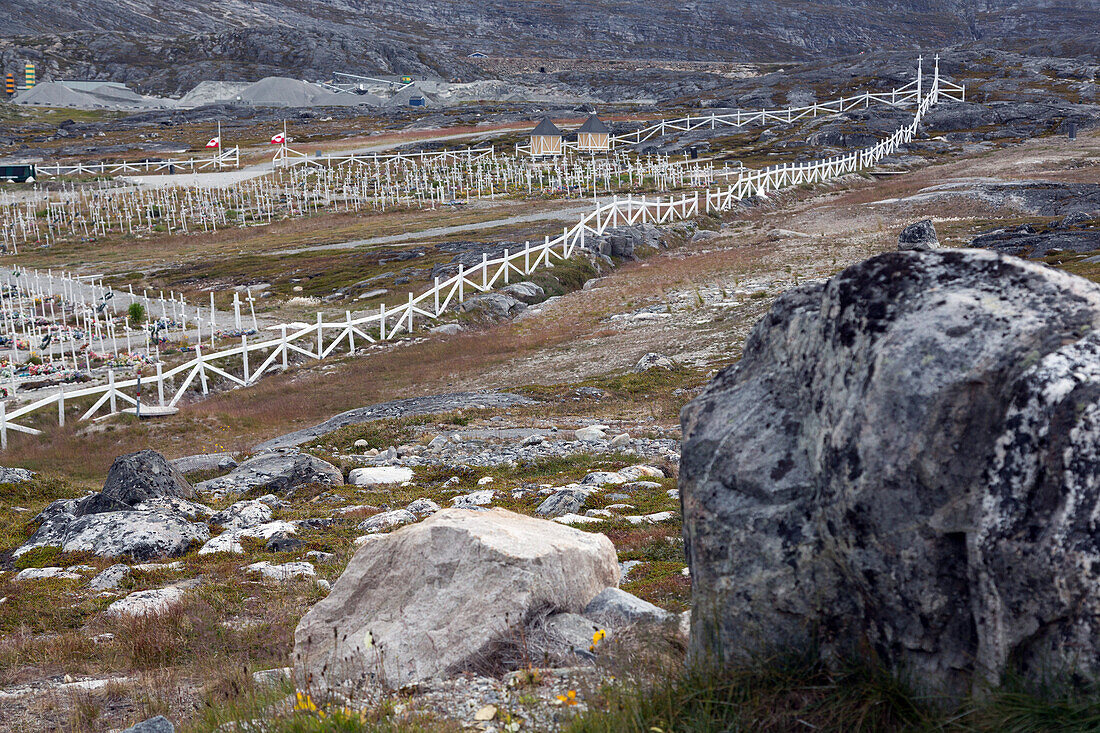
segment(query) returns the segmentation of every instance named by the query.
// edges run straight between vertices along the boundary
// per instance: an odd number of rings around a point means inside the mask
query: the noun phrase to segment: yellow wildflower
[[[576,690],[570,690],[564,695],[557,695],[557,698],[560,703],[567,706],[573,706],[577,704],[576,694]]]

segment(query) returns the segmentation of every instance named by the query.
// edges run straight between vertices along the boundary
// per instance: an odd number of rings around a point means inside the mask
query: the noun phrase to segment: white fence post
[[[117,402],[115,384],[115,377],[113,369],[109,369],[108,372],[109,400],[110,413],[113,414],[117,412]]]
[[[59,389],[58,400],[58,420],[60,428],[65,426],[65,398],[64,385],[62,384]]]
[[[243,379],[246,384],[250,382],[249,365],[249,359],[247,343],[247,336],[243,334],[241,335],[242,355]]]
[[[162,364],[158,361],[156,365],[157,371],[157,378],[158,400],[160,406],[164,407],[164,397],[162,368]]]
[[[0,449],[5,449],[6,451],[8,441],[7,432],[6,401],[0,400]]]

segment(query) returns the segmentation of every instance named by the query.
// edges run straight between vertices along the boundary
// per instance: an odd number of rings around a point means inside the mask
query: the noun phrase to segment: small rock
[[[132,574],[131,567],[120,563],[111,566],[107,568],[90,581],[89,588],[96,591],[115,590],[125,580]]]
[[[211,525],[221,526],[228,530],[243,529],[266,523],[272,521],[272,508],[266,503],[256,500],[246,500],[234,503],[229,507],[213,515],[209,521]]]
[[[584,610],[584,616],[596,622],[615,627],[620,627],[641,622],[664,622],[673,616],[669,612],[616,587],[607,587],[591,600]]]
[[[307,543],[294,537],[289,537],[281,534],[272,537],[265,543],[265,551],[274,553],[295,552],[305,547]]]
[[[518,283],[514,283],[501,288],[499,292],[505,293],[517,299],[531,303],[545,298],[545,292],[543,288],[535,283],[527,281],[523,281]]]
[[[577,488],[565,488],[557,490],[545,499],[536,509],[536,514],[545,517],[557,517],[572,514],[579,512],[588,496],[588,491]]]
[[[418,520],[414,514],[407,510],[402,509],[381,513],[373,516],[363,521],[357,528],[369,534],[374,534],[387,531],[406,524],[414,523]]]
[[[399,483],[411,480],[414,474],[411,468],[396,466],[374,466],[353,469],[349,474],[349,483],[359,486],[369,486]],[[392,458],[396,458],[396,452]]]
[[[454,497],[452,500],[452,505],[457,508],[466,508],[486,506],[491,503],[495,495],[495,491],[491,489],[485,489]]]
[[[938,248],[940,246],[931,218],[905,226],[898,239],[898,250],[916,250],[925,251]]]
[[[552,521],[567,525],[576,525],[598,523],[605,520],[598,518],[586,516],[572,513],[553,518]]]
[[[670,372],[674,367],[674,362],[667,356],[654,352],[649,352],[642,356],[633,369],[634,373],[642,373],[654,369],[662,369]]]
[[[19,468],[0,467],[0,484],[10,484],[21,483],[32,480],[35,474],[27,469]]]
[[[620,469],[617,473],[628,481],[637,479],[642,477],[657,478],[664,478],[665,476],[662,470],[655,467],[642,464],[637,464]]]
[[[418,517],[427,516],[439,511],[441,508],[438,504],[431,500],[426,498],[419,498],[408,505],[405,509]]]
[[[219,552],[242,554],[243,549],[239,541],[243,538],[250,538],[268,540],[276,536],[284,536],[296,534],[297,528],[294,524],[279,520],[244,529],[230,530],[210,539],[199,549],[197,554],[209,554]]]
[[[316,572],[312,564],[305,562],[295,562],[278,565],[265,561],[250,564],[245,568],[248,573],[260,573],[264,578],[279,581],[284,581],[296,578],[312,578],[316,576]]]
[[[646,489],[661,489],[661,484],[651,481],[632,481],[632,482],[621,484],[618,488],[625,491],[634,491]]]
[[[332,553],[315,550],[311,550],[306,553],[306,557],[316,562],[323,563],[328,563],[333,561],[336,559],[336,555]]]
[[[171,586],[164,588],[134,592],[108,606],[106,613],[110,615],[121,616],[133,616],[158,615],[166,612],[181,601],[185,592],[179,587]]]
[[[607,440],[607,436],[605,431],[609,429],[609,426],[599,425],[594,425],[576,430],[574,433],[576,440],[583,442],[602,442]]]
[[[21,582],[25,581],[51,579],[81,579],[81,575],[59,567],[45,567],[43,568],[27,568],[19,571],[11,580]]]
[[[631,438],[628,433],[623,433],[613,437],[609,442],[609,446],[616,449],[628,447],[630,443]]]
[[[486,705],[478,710],[475,714],[474,720],[479,721],[488,721],[493,720],[497,713],[497,707],[493,705]]]
[[[586,475],[580,482],[582,486],[590,486],[597,487],[609,484],[622,484],[629,480],[623,476],[618,472],[596,471]]]
[[[488,484],[493,483],[494,480],[492,476],[486,476],[479,479],[477,483],[478,486],[483,486]]]
[[[175,727],[169,720],[162,715],[157,716],[138,723],[120,732],[122,733],[175,733]]]
[[[359,439],[354,442],[354,447],[357,449],[365,449],[369,447],[369,443],[364,439]]]
[[[273,687],[281,684],[289,680],[291,675],[291,667],[284,667],[267,670],[259,670],[252,673],[253,682],[260,686]]]

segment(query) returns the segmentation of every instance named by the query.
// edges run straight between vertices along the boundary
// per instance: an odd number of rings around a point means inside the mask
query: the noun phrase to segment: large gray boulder
[[[76,510],[77,515],[128,510],[145,501],[165,497],[188,499],[195,494],[190,483],[158,452],[147,449],[117,457],[112,464],[101,492],[86,498]]]
[[[101,557],[127,556],[140,560],[182,555],[194,543],[203,543],[210,537],[207,525],[188,521],[210,514],[210,508],[188,501],[195,491],[184,477],[160,454],[151,449],[116,457],[109,471],[102,491],[77,499],[64,499],[53,502],[35,518],[38,528],[28,540],[12,554],[18,556],[36,547],[59,547],[66,552],[86,551]]]
[[[333,486],[344,484],[342,472],[332,464],[294,449],[278,449],[248,459],[224,476],[202,482],[196,485],[196,491],[218,495],[225,495],[238,493],[257,495],[271,493],[279,495],[286,495],[298,486],[314,483]]]
[[[189,522],[181,515],[150,511],[131,511],[92,513],[78,517],[67,514],[60,514],[44,522],[30,539],[13,553],[17,557],[33,548],[42,546],[59,547],[65,552],[89,552],[100,557],[116,557],[127,556],[137,560],[146,560],[183,555],[193,544],[202,544],[210,538],[209,528],[205,524]]]
[[[469,671],[496,671],[518,642],[522,626],[557,612],[580,613],[603,588],[616,585],[620,574],[614,545],[605,537],[499,509],[476,511],[451,508],[361,546],[328,596],[307,613],[296,628],[293,660],[299,689],[347,693],[381,681],[393,689],[413,682]]]
[[[861,263],[824,282],[784,293],[752,333],[739,363],[723,371],[682,413],[683,443],[680,479],[686,545],[693,589],[691,652],[695,658],[743,659],[779,648],[806,648],[813,641],[827,659],[850,654],[869,645],[882,661],[932,690],[961,695],[980,676],[996,681],[1011,660],[1028,677],[1071,666],[1093,677],[1100,669],[1100,541],[1095,525],[1100,499],[1100,287],[1079,278],[1016,259],[976,250],[889,253]]]

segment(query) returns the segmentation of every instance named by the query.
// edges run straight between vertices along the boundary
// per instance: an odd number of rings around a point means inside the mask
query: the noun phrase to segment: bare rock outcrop
[[[318,694],[353,695],[380,683],[393,687],[468,671],[496,671],[520,641],[517,630],[558,613],[580,613],[606,587],[616,585],[620,575],[614,545],[605,537],[499,509],[479,511],[451,508],[361,546],[328,596],[307,613],[296,628],[293,660],[298,688]]]
[[[1095,529],[1100,502],[1100,287],[1088,281],[1010,257],[970,249],[887,253],[851,267],[825,283],[796,288],[781,297],[751,335],[740,363],[724,370],[682,413],[684,444],[680,475],[685,537],[693,588],[692,655],[737,659],[777,648],[815,644],[828,659],[871,649],[890,666],[930,689],[958,696],[982,677],[995,681],[1010,665],[1029,678],[1070,667],[1094,677],[1100,670],[1100,534]]]
[[[226,475],[196,484],[196,491],[215,495],[242,494],[257,495],[271,493],[286,496],[297,487],[313,483],[336,486],[344,484],[343,473],[330,463],[292,448],[281,448],[257,455],[243,462]]]
[[[79,499],[64,499],[53,502],[35,518],[37,529],[29,539],[12,554],[18,556],[36,547],[58,547],[67,552],[86,551],[101,557],[127,556],[140,560],[181,555],[193,545],[209,540],[209,527],[189,520],[209,514],[209,508],[187,500],[195,493],[190,484],[159,452],[144,450],[117,457],[109,470],[102,491]]]
[[[116,457],[109,470],[102,491],[84,501],[78,511],[77,515],[114,511],[126,511],[145,501],[167,497],[174,497],[186,499],[193,497],[194,491],[190,483],[158,452],[148,449]]]

